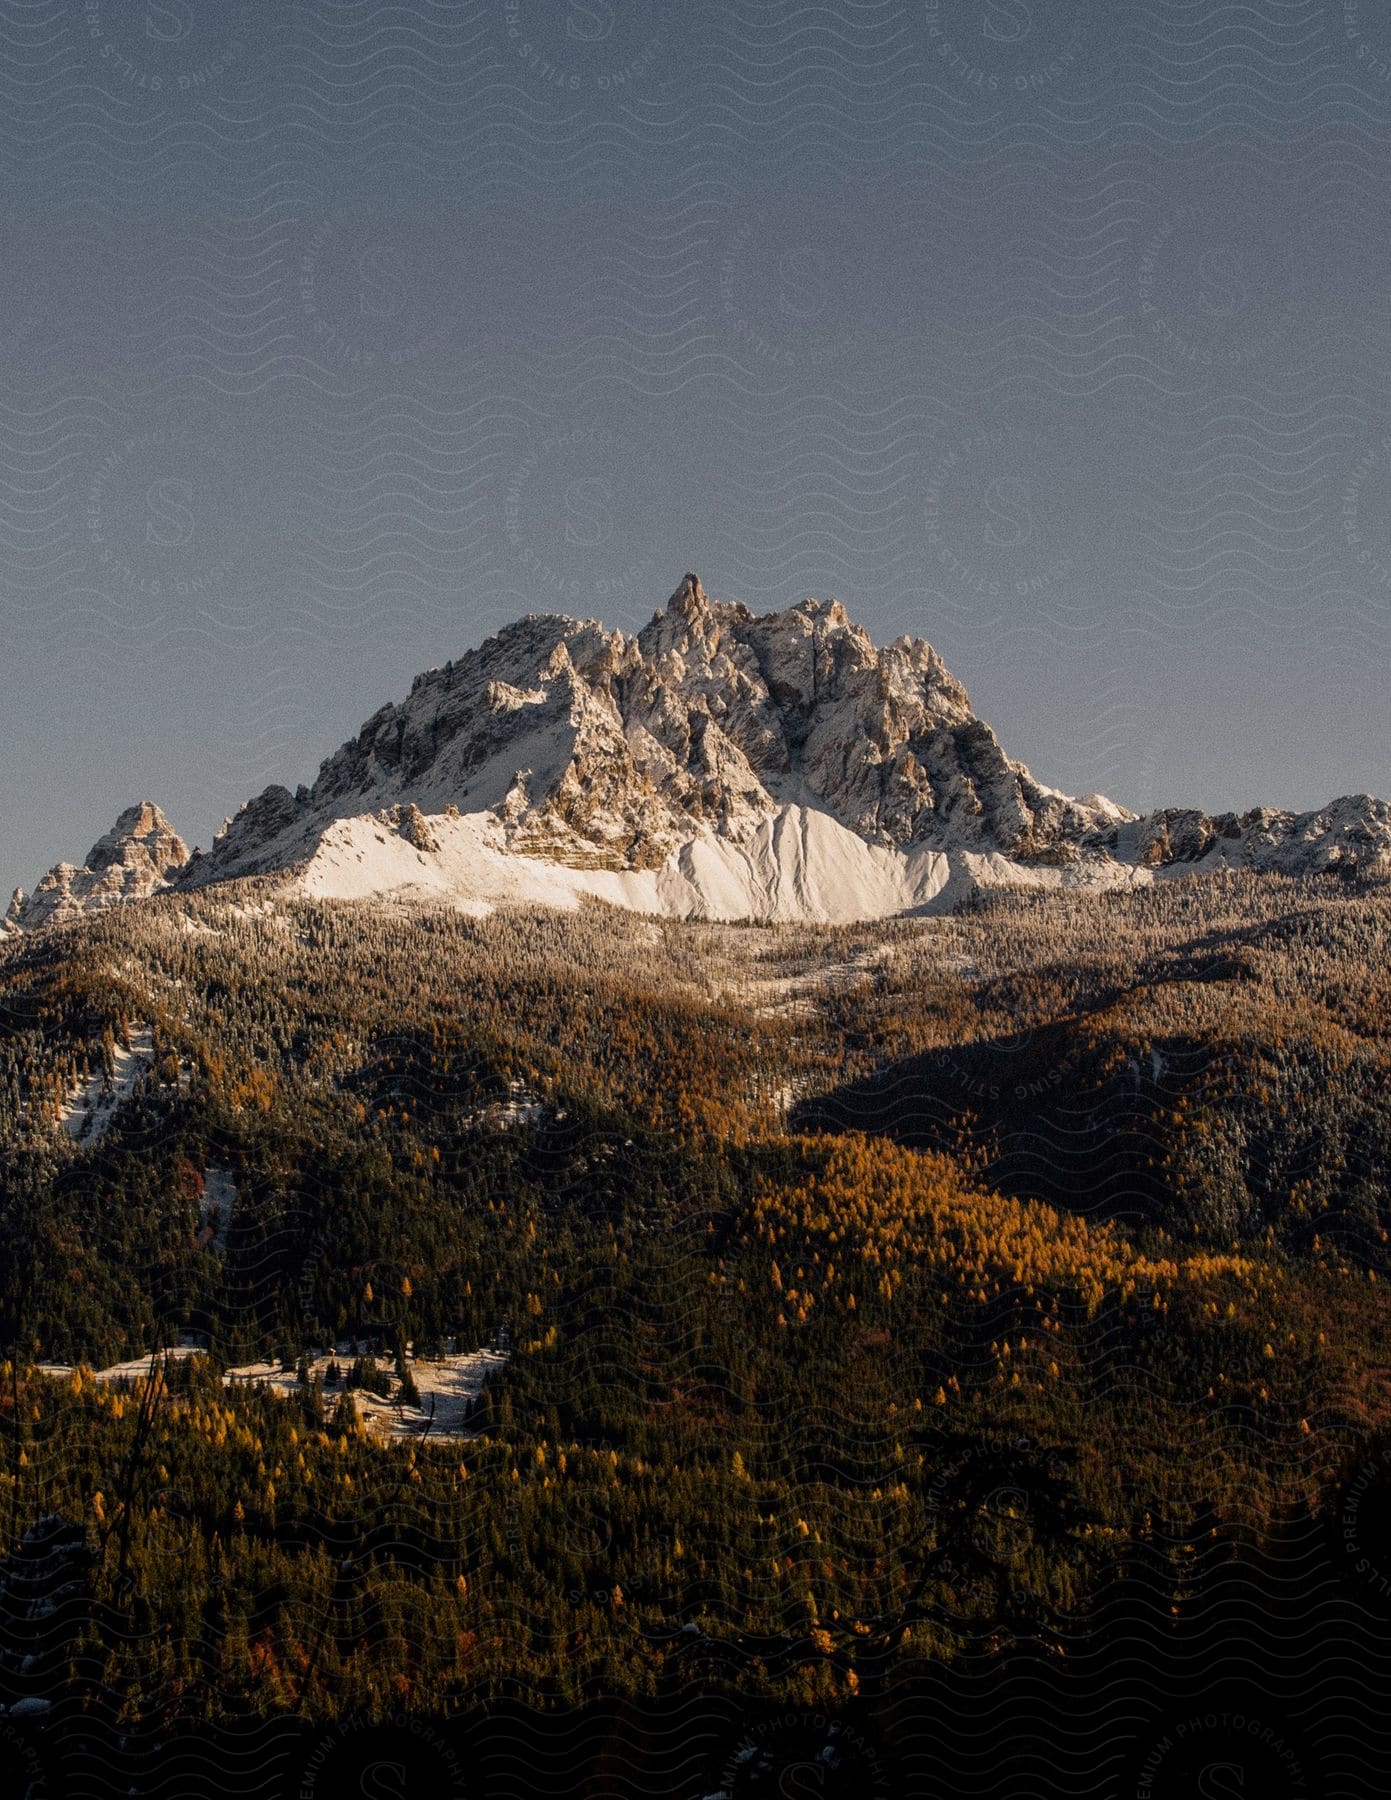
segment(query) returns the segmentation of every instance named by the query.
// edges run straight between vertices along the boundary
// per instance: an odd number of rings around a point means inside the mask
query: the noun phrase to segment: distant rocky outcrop
[[[4,919],[10,928],[28,931],[47,925],[64,923],[85,913],[147,896],[169,886],[188,860],[189,850],[158,806],[144,800],[122,811],[111,830],[95,843],[81,866],[60,862],[43,877],[30,895],[17,888]]]
[[[1165,809],[1138,819],[1133,833],[1121,834],[1119,849],[1133,854],[1138,865],[1149,869],[1252,867],[1295,875],[1378,870],[1391,866],[1391,804],[1364,794],[1348,796],[1299,814],[1261,806],[1241,814],[1209,815],[1195,809]]]

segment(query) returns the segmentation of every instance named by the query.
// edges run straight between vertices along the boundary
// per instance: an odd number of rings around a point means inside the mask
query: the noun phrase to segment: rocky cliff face
[[[1167,870],[1251,867],[1294,875],[1391,869],[1391,804],[1366,795],[1353,795],[1300,814],[1263,807],[1240,814],[1208,815],[1194,809],[1164,809],[1137,820],[1132,828],[1118,834],[1117,854],[1132,858],[1140,869]]]
[[[84,913],[146,896],[168,886],[189,858],[188,848],[159,808],[146,800],[123,810],[112,829],[95,843],[82,866],[59,863],[43,877],[31,895],[17,888],[5,917],[10,928],[32,930],[44,925],[64,923]]]
[[[311,789],[270,788],[232,820],[188,874],[197,881],[269,867],[332,820],[408,804],[429,815],[450,807],[493,816],[508,850],[579,867],[656,869],[696,832],[744,839],[789,805],[821,812],[869,844],[888,847],[973,848],[1025,859],[1063,858],[1111,843],[1127,812],[1096,797],[1077,802],[1044,786],[1005,754],[990,727],[973,715],[967,694],[927,643],[904,637],[879,650],[838,604],[813,601],[757,618],[741,605],[710,602],[697,576],[687,575],[662,611],[636,636],[557,616],[533,616],[512,625],[458,662],[420,676],[404,704],[384,706],[321,770]]]

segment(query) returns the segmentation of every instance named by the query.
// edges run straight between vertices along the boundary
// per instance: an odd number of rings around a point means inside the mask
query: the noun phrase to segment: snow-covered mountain
[[[211,847],[163,877],[184,886],[278,871],[319,896],[433,895],[479,909],[506,901],[572,904],[585,895],[676,916],[847,920],[945,908],[981,885],[1121,886],[1225,864],[1306,872],[1332,867],[1391,867],[1391,806],[1357,795],[1303,816],[1263,809],[1238,816],[1172,809],[1139,818],[1095,793],[1076,800],[1044,785],[1006,752],[930,645],[904,636],[879,649],[838,603],[811,601],[763,616],[709,598],[692,574],[636,636],[556,615],[529,615],[453,663],[418,676],[406,701],[385,706],[296,793],[272,786],[225,823]],[[70,908],[86,899],[89,870],[49,876]],[[27,927],[40,892],[16,916]]]
[[[41,879],[32,895],[16,888],[5,917],[7,927],[30,930],[49,924],[61,924],[84,913],[146,896],[167,886],[188,860],[189,850],[157,805],[145,800],[122,811],[113,828],[94,844],[82,866],[60,862]]]

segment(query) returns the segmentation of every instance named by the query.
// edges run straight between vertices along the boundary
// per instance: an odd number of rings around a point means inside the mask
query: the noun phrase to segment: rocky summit
[[[1046,856],[1063,844],[1106,843],[1127,814],[1103,800],[1074,801],[1036,782],[1024,766],[1008,760],[990,728],[972,714],[966,691],[926,642],[904,637],[879,650],[838,604],[813,601],[757,618],[740,604],[711,602],[696,575],[686,575],[666,607],[635,637],[563,616],[531,616],[510,626],[462,659],[420,676],[404,704],[385,706],[327,763],[311,789],[270,788],[229,824],[196,871],[199,880],[257,865],[291,833],[384,806],[411,804],[430,815],[450,807],[496,817],[506,849],[574,866],[624,870],[656,869],[696,833],[744,838],[789,805],[816,810],[872,845],[973,846],[1022,857]]]
[[[63,923],[79,915],[128,900],[142,898],[167,886],[188,860],[189,850],[158,806],[145,800],[122,811],[112,828],[92,846],[82,866],[60,862],[43,877],[31,895],[16,889],[5,917],[9,927],[30,930],[45,925]]]
[[[1301,815],[1266,808],[1219,816],[1175,807],[1140,818],[1097,793],[1074,799],[1040,782],[1005,750],[929,643],[905,636],[879,648],[838,602],[811,600],[765,615],[710,597],[692,573],[636,635],[560,615],[528,615],[460,658],[418,676],[404,702],[384,706],[296,792],[273,785],[227,820],[209,850],[189,858],[156,808],[131,809],[79,870],[59,868],[10,912],[24,928],[175,881],[186,886],[280,872],[316,895],[432,897],[480,910],[505,902],[574,905],[587,896],[678,917],[846,920],[945,909],[984,886],[1128,886],[1185,871],[1254,866],[1294,873],[1391,867],[1391,806],[1357,795]]]

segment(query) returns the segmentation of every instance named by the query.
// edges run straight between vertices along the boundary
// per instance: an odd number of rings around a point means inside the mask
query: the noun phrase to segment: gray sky
[[[155,798],[192,843],[272,779],[294,786],[384,701],[520,612],[553,608],[638,626],[691,567],[713,593],[763,609],[836,596],[878,637],[913,631],[934,642],[1013,753],[1053,784],[1147,805],[1312,805],[1344,791],[1391,792],[1386,693],[1391,666],[1391,230],[1391,8],[1348,0],[1126,0],[724,0],[673,5],[601,0],[218,1],[0,0],[0,883],[29,885],[58,857],[78,859],[130,800]]]

